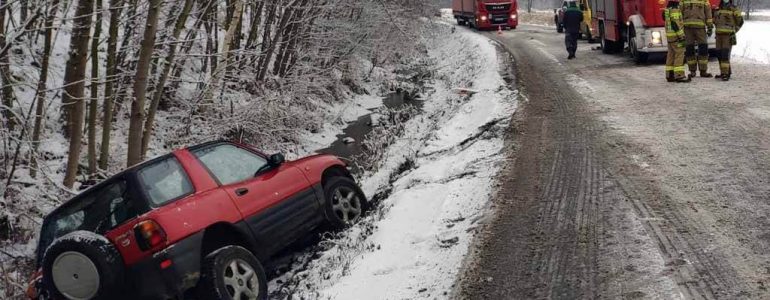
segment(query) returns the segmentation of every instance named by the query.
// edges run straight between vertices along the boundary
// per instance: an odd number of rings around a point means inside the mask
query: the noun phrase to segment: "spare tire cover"
[[[122,259],[119,253],[109,240],[102,236],[92,232],[84,231],[76,231],[56,239],[45,252],[43,259],[43,286],[52,294],[54,299],[62,298],[71,300],[108,299],[116,298],[122,288],[124,276],[124,267]]]

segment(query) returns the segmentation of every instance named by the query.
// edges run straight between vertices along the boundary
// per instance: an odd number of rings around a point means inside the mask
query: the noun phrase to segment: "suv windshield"
[[[42,227],[38,251],[38,262],[42,261],[42,256],[45,250],[55,239],[74,231],[83,230],[103,234],[139,214],[139,208],[129,198],[126,181],[120,180],[107,185],[88,191],[76,200],[72,201],[59,209],[46,218]]]

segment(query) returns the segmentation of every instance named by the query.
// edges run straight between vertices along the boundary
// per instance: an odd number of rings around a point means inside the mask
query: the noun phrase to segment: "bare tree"
[[[142,161],[142,141],[145,110],[145,103],[148,83],[149,69],[155,44],[157,26],[161,8],[162,0],[150,0],[148,14],[136,68],[136,74],[134,84],[134,98],[131,107],[131,113],[127,146],[128,146],[127,165],[132,166]]]
[[[166,82],[173,67],[177,51],[178,40],[185,25],[195,0],[185,0],[184,5],[175,23],[169,48],[168,53],[165,59],[164,67],[156,84],[156,88],[147,114],[142,141],[142,157],[144,158],[147,152],[149,143],[152,136],[155,116],[161,99],[163,96]]]
[[[230,60],[230,48],[239,22],[242,15],[243,3],[241,0],[233,0],[234,6],[233,18],[231,19],[231,23],[227,27],[229,28],[225,36],[224,42],[222,44],[223,49],[220,53],[220,57],[209,84],[203,92],[203,100],[207,103],[212,103],[214,94],[218,90],[225,72]]]
[[[67,129],[69,132],[69,151],[65,176],[63,184],[69,188],[73,187],[77,174],[82,143],[84,109],[84,90],[85,70],[87,62],[88,52],[88,43],[90,40],[90,27],[92,22],[93,0],[78,0],[73,28],[73,32],[70,45],[69,56],[66,66],[64,81],[64,93],[62,96],[63,107],[70,112],[66,119]]]
[[[104,100],[102,116],[103,117],[102,126],[102,133],[99,162],[99,168],[103,169],[107,169],[110,155],[110,144],[112,129],[113,118],[114,90],[114,85],[117,75],[116,62],[119,25],[120,16],[122,11],[123,0],[111,0],[109,9],[110,13],[109,31],[107,45],[106,72],[106,76],[104,92]]]
[[[12,131],[15,123],[15,117],[11,110],[15,101],[15,97],[13,89],[13,78],[11,74],[10,67],[9,51],[6,49],[10,48],[9,42],[7,39],[8,34],[5,27],[6,21],[6,13],[9,6],[6,0],[0,0],[0,85],[1,89],[0,94],[3,98],[0,106],[0,110],[3,114],[3,116],[7,123],[7,127]]]
[[[94,26],[94,35],[92,39],[91,50],[91,69],[90,98],[88,117],[88,167],[89,175],[94,175],[97,171],[97,156],[96,127],[98,115],[99,66],[99,46],[101,34],[102,16],[102,0],[96,0],[96,6],[95,10],[96,20]]]
[[[43,121],[45,117],[46,90],[47,86],[51,52],[52,50],[53,24],[59,4],[59,0],[53,0],[48,5],[44,25],[45,28],[43,53],[36,94],[37,100],[34,127],[32,138],[33,152],[31,156],[31,161],[32,165],[30,171],[31,177],[36,177],[37,171],[37,152],[43,128]]]

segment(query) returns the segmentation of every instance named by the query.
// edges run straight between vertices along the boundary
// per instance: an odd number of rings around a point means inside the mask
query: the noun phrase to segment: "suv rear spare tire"
[[[84,231],[76,231],[56,239],[46,251],[43,260],[43,285],[50,292],[54,299],[86,300],[91,299],[115,299],[119,295],[124,279],[124,265],[119,253],[109,240],[102,236],[92,232]]]
[[[201,278],[198,287],[201,299],[211,299],[232,300],[236,299],[251,300],[260,300],[267,299],[267,282],[263,267],[252,253],[240,246],[226,246],[216,250],[205,257],[201,269]]]

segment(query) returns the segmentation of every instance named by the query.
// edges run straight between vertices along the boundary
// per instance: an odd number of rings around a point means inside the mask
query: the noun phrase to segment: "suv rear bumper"
[[[200,276],[201,243],[203,236],[203,232],[198,232],[155,254],[150,258],[128,267],[126,271],[126,275],[131,288],[127,293],[135,299],[181,299],[185,291],[195,286]],[[170,265],[163,267],[163,265],[170,261]]]

